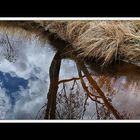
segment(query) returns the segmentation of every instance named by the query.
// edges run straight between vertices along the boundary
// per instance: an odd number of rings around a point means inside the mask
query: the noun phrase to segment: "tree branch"
[[[110,111],[111,109],[111,111],[117,120],[118,119],[123,119],[123,118],[120,114],[112,105],[107,99],[105,96],[105,95],[98,85],[97,85],[96,81],[94,81],[91,75],[90,75],[88,71],[85,67],[84,63],[79,60],[76,61],[76,62],[78,66],[83,72],[86,76],[87,74],[87,77],[86,77],[89,82],[93,87],[93,88],[97,89],[96,90],[103,100],[106,106]]]
[[[80,80],[80,78],[78,77],[72,77],[74,78],[62,80],[57,83],[59,84],[69,82],[75,80]],[[87,77],[85,75],[81,77]]]
[[[55,119],[56,102],[56,96],[58,89],[59,74],[61,62],[60,52],[58,51],[55,55],[53,59],[49,70],[50,80],[50,86],[48,94],[48,100],[47,107],[45,115],[45,117],[43,118],[48,119]]]

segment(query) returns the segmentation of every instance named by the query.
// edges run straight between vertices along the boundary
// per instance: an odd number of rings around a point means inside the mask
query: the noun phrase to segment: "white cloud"
[[[36,115],[39,110],[43,105],[46,101],[47,97],[47,84],[46,86],[38,81],[29,81],[29,87],[28,89],[24,89],[20,92],[19,93],[21,96],[21,98],[16,102],[15,107],[13,113],[15,118],[18,119],[35,119]]]
[[[2,84],[1,82],[0,84],[0,119],[5,119],[7,116],[7,112],[10,110],[11,106],[9,97],[6,95],[6,90],[3,88],[1,88]]]
[[[1,71],[5,73],[10,73],[11,76],[15,76],[29,80],[28,81],[28,87],[29,88],[25,89],[21,87],[21,91],[18,91],[19,97],[13,108],[10,112],[7,112],[8,108],[9,110],[12,104],[8,101],[10,100],[6,93],[5,89],[0,88],[0,114],[1,118],[0,119],[6,119],[4,118],[11,119],[33,119],[39,110],[46,100],[49,81],[48,77],[49,67],[52,59],[55,52],[50,49],[51,46],[48,44],[43,47],[39,47],[39,42],[37,45],[36,41],[30,42],[29,41],[25,42],[21,41],[20,44],[15,44],[14,46],[17,53],[17,59],[15,63],[11,63],[5,59],[1,59],[0,67],[0,71]],[[5,105],[1,104],[2,100],[5,99]],[[4,115],[7,114],[7,116]]]

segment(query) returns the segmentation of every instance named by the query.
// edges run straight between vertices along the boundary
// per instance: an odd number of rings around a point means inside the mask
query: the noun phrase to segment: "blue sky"
[[[22,78],[15,76],[11,76],[10,73],[5,73],[0,71],[0,80],[2,84],[2,88],[5,88],[6,90],[6,95],[10,97],[10,101],[12,108],[13,108],[16,102],[16,101],[20,96],[19,91],[20,93],[21,88],[26,89],[28,86],[28,80],[26,80],[23,78]]]
[[[10,93],[16,92],[20,90],[20,87],[27,88],[28,84],[28,80],[26,80],[26,79],[14,76],[11,76],[10,73],[5,73],[0,71],[0,77],[2,84],[3,87],[7,89],[7,92],[10,96]]]

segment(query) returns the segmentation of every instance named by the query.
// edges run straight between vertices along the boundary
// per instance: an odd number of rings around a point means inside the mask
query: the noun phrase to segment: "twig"
[[[46,107],[47,104],[45,103],[39,110],[37,114],[35,119],[37,119],[40,112],[44,107]]]
[[[83,109],[82,118],[81,116],[82,120],[85,114],[87,101],[88,99],[88,95],[86,95],[86,97],[83,108],[85,109]]]
[[[100,119],[99,111],[98,110],[98,105],[96,101],[95,104],[96,109],[97,119]],[[96,97],[96,99],[97,99],[97,98]]]
[[[78,77],[72,77],[74,78],[62,80],[57,83],[59,84],[69,82],[75,80],[80,80],[80,78]],[[85,75],[81,77],[87,77]]]

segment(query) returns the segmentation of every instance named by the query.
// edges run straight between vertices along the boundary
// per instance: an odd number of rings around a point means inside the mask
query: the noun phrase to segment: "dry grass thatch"
[[[57,21],[47,22],[46,25],[44,20],[44,27],[51,32],[56,34],[62,39],[72,44],[75,50],[79,51],[79,57],[90,58],[95,58],[98,60],[102,61],[102,64],[108,64],[115,60],[119,60],[120,59],[133,63],[139,63],[140,61],[140,21]]]
[[[138,65],[140,65],[140,21],[14,21],[10,22],[6,21],[7,22],[0,22],[0,26],[7,28],[11,25],[15,27],[21,28],[26,30],[30,30],[33,32],[41,32],[48,31],[54,34],[54,33],[60,38],[70,43],[73,47],[78,53],[78,57],[87,58],[93,58],[102,62],[102,65],[106,65],[111,63],[115,60],[121,60],[119,59]]]

